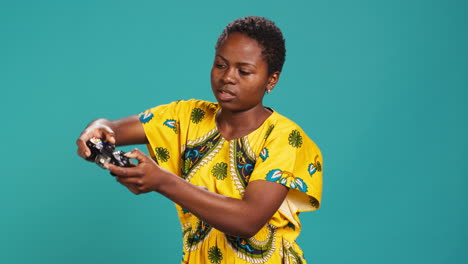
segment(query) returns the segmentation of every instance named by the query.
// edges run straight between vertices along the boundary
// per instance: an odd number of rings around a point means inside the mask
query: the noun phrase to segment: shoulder
[[[269,133],[267,136],[266,140],[271,142],[276,141],[281,141],[286,144],[296,149],[307,148],[312,148],[314,152],[321,153],[318,147],[315,143],[309,136],[297,123],[275,111],[272,115],[266,122],[266,126],[269,127]]]
[[[144,119],[142,121],[151,115],[161,115],[166,113],[170,113],[172,114],[176,113],[189,114],[193,113],[195,115],[199,115],[203,113],[215,112],[219,107],[217,103],[202,100],[192,99],[186,100],[180,100],[176,101],[166,104],[156,106],[145,111],[140,114],[140,119]]]
[[[282,134],[289,134],[294,131],[298,132],[304,136],[308,137],[304,131],[297,123],[290,119],[284,116],[277,112],[273,112],[272,116],[266,120],[267,124],[268,125],[269,125],[273,128],[272,131],[272,135],[276,135],[278,136]]]
[[[274,111],[271,116],[267,121],[269,120],[271,123],[275,125],[275,128],[276,132],[285,131],[292,129],[290,128],[296,129],[300,129],[302,132],[302,128],[296,123],[292,120],[275,111]]]
[[[217,103],[215,103],[203,100],[193,99],[190,99],[186,100],[180,100],[171,103],[167,106],[177,112],[181,112],[185,113],[189,112],[194,114],[195,115],[205,113],[209,113],[217,111],[219,107]]]
[[[202,100],[192,99],[188,99],[190,100],[184,100],[178,101],[178,105],[179,104],[183,107],[188,110],[191,110],[196,112],[201,110],[202,111],[206,113],[212,113],[217,111],[219,107],[220,106],[216,103],[211,102]]]

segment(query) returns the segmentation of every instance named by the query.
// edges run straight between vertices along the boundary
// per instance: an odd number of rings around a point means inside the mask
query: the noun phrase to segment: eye
[[[251,72],[244,70],[240,69],[239,72],[241,75],[248,75],[253,74]]]
[[[214,65],[216,68],[221,69],[225,69],[227,67],[226,64],[215,62]]]

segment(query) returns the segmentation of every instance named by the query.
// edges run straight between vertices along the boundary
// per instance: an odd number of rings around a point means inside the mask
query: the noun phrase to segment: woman
[[[315,210],[320,204],[322,180],[321,167],[322,159],[319,149],[296,124],[269,108],[263,106],[263,96],[273,90],[279,79],[285,56],[284,40],[281,31],[268,19],[257,17],[247,17],[236,20],[228,25],[219,38],[215,48],[216,53],[211,73],[211,84],[217,103],[196,100],[180,101],[156,107],[141,114],[114,121],[100,119],[93,122],[84,130],[77,141],[79,155],[86,159],[90,154],[85,141],[96,137],[117,145],[147,144],[150,157],[136,149],[128,153],[128,157],[138,160],[138,165],[132,169],[108,165],[107,169],[116,176],[118,181],[135,194],[156,191],[174,201],[182,224],[184,252],[182,263],[305,263],[302,252],[295,242],[301,227],[298,216],[300,212]]]

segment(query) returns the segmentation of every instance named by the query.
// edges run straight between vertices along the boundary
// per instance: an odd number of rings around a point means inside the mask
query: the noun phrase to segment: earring
[[[271,90],[269,89],[267,89],[266,93],[269,94],[270,94]]]

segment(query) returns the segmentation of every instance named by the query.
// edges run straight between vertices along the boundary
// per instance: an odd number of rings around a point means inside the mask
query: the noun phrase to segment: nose
[[[236,72],[234,67],[228,67],[224,72],[222,77],[222,81],[226,84],[234,84],[236,81]]]

